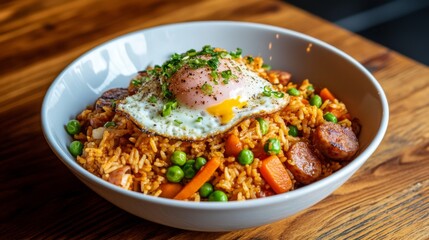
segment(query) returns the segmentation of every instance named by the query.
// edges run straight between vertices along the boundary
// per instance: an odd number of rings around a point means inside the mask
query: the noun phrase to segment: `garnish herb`
[[[242,51],[242,49],[241,48],[237,48],[236,51],[232,51],[229,53],[231,57],[235,59],[236,58],[237,58],[241,57]]]
[[[204,46],[203,47],[201,53],[201,55],[204,55],[209,54],[210,55],[214,53],[214,47],[213,49],[210,45],[206,45]]]
[[[176,100],[172,100],[170,101],[169,101],[165,104],[164,104],[162,112],[162,116],[165,117],[170,115],[172,110],[176,109],[177,107],[177,102]]]
[[[215,85],[218,85],[218,81],[217,81],[219,77],[217,71],[213,70],[212,70],[210,74]]]
[[[215,57],[211,58],[211,59],[207,61],[207,65],[213,70],[217,70],[217,69],[219,65],[219,59],[216,57]]]
[[[203,67],[207,65],[207,61],[203,59],[199,59],[197,58],[195,59],[190,59],[188,63],[189,66],[193,69],[197,69]]]
[[[196,121],[197,123],[198,121],[198,123],[202,121],[204,119],[202,117],[198,117]]]
[[[176,119],[175,121],[174,119],[174,123],[178,125],[182,124],[183,122]]]
[[[272,91],[270,87],[269,86],[265,86],[263,89],[263,95],[269,97],[271,96]]]
[[[149,97],[148,101],[151,103],[156,103],[157,101],[157,100],[156,96],[152,95],[153,96]]]
[[[223,82],[224,84],[228,84],[230,79],[235,78],[237,78],[237,76],[233,75],[231,70],[226,70],[221,72],[221,77],[223,78]]]
[[[138,86],[142,84],[142,81],[137,79],[133,79],[131,82],[134,86]]]
[[[111,102],[111,106],[112,108],[116,108],[116,100],[113,100],[112,98]]]
[[[279,91],[272,91],[272,94],[277,98],[283,98],[284,97],[284,93]]]
[[[223,79],[223,83],[227,84],[229,82],[229,78],[230,78],[232,74],[231,70],[226,70],[221,72],[221,76]]]
[[[201,88],[202,92],[206,95],[211,95],[213,92],[213,87],[209,84],[207,82],[203,84]]]
[[[284,93],[280,91],[273,91],[269,86],[265,86],[262,93],[263,95],[269,97],[273,95],[273,96],[277,98],[281,98],[284,97]]]
[[[250,56],[247,57],[247,61],[250,65],[250,63],[254,62],[254,58]]]
[[[108,121],[110,122],[106,122],[104,125],[105,128],[113,127],[116,126],[116,123],[112,121]]]
[[[263,63],[265,64],[262,64],[262,68],[263,68],[268,71],[271,70],[271,66],[267,64]]]
[[[215,85],[219,84],[220,77],[222,78],[222,82],[226,84],[232,79],[238,78],[229,70],[218,72],[219,63],[219,58],[234,58],[232,59],[240,58],[242,53],[242,49],[238,48],[234,51],[229,52],[225,51],[219,51],[209,45],[204,45],[200,51],[196,51],[195,49],[191,49],[182,54],[176,53],[172,54],[169,60],[168,60],[161,65],[156,65],[152,68],[139,72],[140,73],[145,73],[145,75],[132,80],[132,84],[136,86],[141,85],[144,81],[148,81],[152,79],[159,79],[161,82],[162,99],[164,99],[168,102],[163,106],[162,112],[162,116],[166,116],[170,115],[172,110],[176,108],[177,104],[172,93],[169,89],[169,83],[167,79],[174,75],[179,69],[186,65],[187,65],[194,69],[205,67],[209,67],[211,70],[210,75]],[[202,86],[203,93],[209,95],[213,93],[212,85],[208,84]],[[149,102],[154,103],[158,100],[153,96],[148,99]],[[197,57],[199,56],[209,56],[208,60]]]
[[[172,92],[168,89],[168,85],[165,81],[163,84],[162,82],[161,88],[162,94],[164,97],[165,98],[170,99],[172,96]]]

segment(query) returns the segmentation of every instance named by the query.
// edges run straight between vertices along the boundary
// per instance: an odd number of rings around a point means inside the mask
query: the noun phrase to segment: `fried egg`
[[[196,68],[186,64],[179,69],[169,78],[157,78],[144,82],[137,93],[126,98],[118,104],[117,109],[127,114],[131,120],[145,131],[174,139],[191,140],[201,140],[217,134],[224,133],[246,118],[275,112],[285,107],[289,102],[289,97],[285,92],[274,96],[266,92],[273,88],[270,82],[262,78],[256,73],[248,69],[246,65],[231,58],[218,58],[218,65],[216,71],[208,65]],[[165,98],[165,85],[173,96],[169,99]],[[210,60],[210,56],[204,56],[199,59]]]

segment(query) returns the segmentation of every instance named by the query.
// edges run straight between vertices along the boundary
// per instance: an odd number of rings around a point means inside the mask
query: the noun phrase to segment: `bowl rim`
[[[79,175],[84,178],[117,193],[133,198],[144,201],[165,206],[171,206],[188,209],[213,210],[226,210],[235,209],[235,210],[266,206],[283,202],[288,199],[294,199],[307,194],[332,183],[342,176],[354,173],[372,154],[377,148],[381,142],[386,132],[389,119],[389,109],[386,96],[381,86],[371,73],[352,57],[335,47],[327,43],[308,35],[282,27],[259,23],[239,21],[194,21],[190,22],[181,22],[169,24],[163,24],[130,32],[119,36],[104,42],[86,51],[75,59],[63,69],[59,75],[55,77],[48,89],[43,100],[41,112],[41,118],[43,134],[48,144],[57,157],[74,173]],[[49,126],[47,116],[49,101],[53,91],[59,83],[68,70],[88,55],[120,39],[127,38],[150,31],[166,30],[170,28],[185,27],[189,28],[196,27],[209,27],[212,26],[234,27],[245,28],[251,28],[257,30],[266,30],[288,35],[306,40],[310,42],[326,49],[340,56],[348,61],[361,71],[370,81],[373,87],[377,90],[379,99],[382,107],[382,114],[379,128],[375,136],[369,144],[357,157],[344,167],[327,177],[305,186],[285,193],[279,194],[264,198],[252,199],[246,200],[244,205],[242,201],[230,201],[226,204],[222,202],[199,202],[176,200],[152,196],[142,193],[124,189],[108,182],[94,175],[79,165],[74,158],[64,152],[58,142],[54,141],[52,130]]]

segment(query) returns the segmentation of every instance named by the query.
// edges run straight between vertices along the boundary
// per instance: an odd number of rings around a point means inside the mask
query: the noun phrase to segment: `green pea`
[[[324,116],[323,116],[325,120],[330,122],[337,123],[338,120],[337,119],[335,115],[330,112],[326,112],[328,113],[324,114]]]
[[[203,184],[199,190],[199,193],[201,197],[208,197],[213,191],[214,190],[212,184],[211,184],[207,182]]]
[[[195,160],[194,168],[197,170],[200,170],[202,166],[204,166],[207,162],[207,160],[205,158],[201,157],[197,157]]]
[[[66,127],[66,131],[71,135],[72,135],[76,134],[80,132],[81,128],[79,121],[75,120],[71,120],[67,123]]]
[[[268,139],[264,146],[264,151],[269,154],[276,154],[280,153],[281,145],[279,140],[275,138],[272,138]]]
[[[184,177],[189,179],[194,177],[196,173],[196,169],[194,168],[195,160],[188,160],[184,165],[182,168],[182,169],[184,173]]]
[[[264,119],[259,117],[255,119],[258,121],[262,135],[265,135],[268,131],[269,127],[268,122]]]
[[[247,165],[252,163],[254,159],[254,156],[251,150],[247,149],[244,149],[240,151],[237,158],[238,158],[239,163],[242,165]]]
[[[73,141],[69,146],[69,150],[71,154],[75,157],[80,156],[82,154],[84,145],[83,144],[82,142],[78,141]]]
[[[292,96],[299,96],[300,94],[299,90],[295,88],[292,88],[288,89],[287,93]]]
[[[171,161],[172,163],[177,165],[182,166],[186,163],[186,159],[187,157],[185,152],[181,151],[177,151],[173,152],[173,153],[171,157]]]
[[[317,95],[313,95],[310,100],[310,102],[309,100],[310,105],[315,106],[319,108],[320,108],[320,107],[322,104],[322,100],[320,96],[316,94]]]
[[[216,190],[214,191],[209,195],[208,200],[211,201],[226,202],[228,201],[228,197],[227,196],[223,191],[219,190]]]
[[[166,176],[168,181],[176,183],[181,181],[182,180],[184,176],[184,172],[183,171],[180,167],[175,165],[168,168],[167,171]]]
[[[298,128],[297,127],[293,125],[289,125],[288,127],[289,129],[288,133],[290,136],[297,137],[299,133],[298,130]]]

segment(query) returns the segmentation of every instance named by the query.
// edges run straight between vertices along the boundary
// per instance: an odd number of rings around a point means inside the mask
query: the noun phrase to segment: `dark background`
[[[426,65],[429,65],[429,0],[283,0],[286,2],[308,11],[351,31],[370,39]]]

